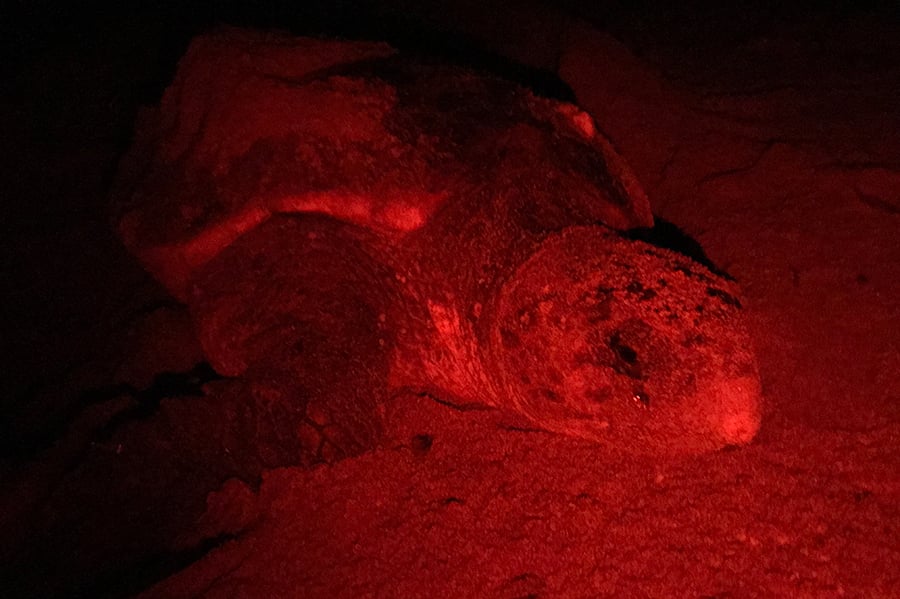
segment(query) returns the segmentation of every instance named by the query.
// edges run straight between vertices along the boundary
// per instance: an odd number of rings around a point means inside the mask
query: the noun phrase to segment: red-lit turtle
[[[230,31],[195,40],[154,118],[145,119],[129,164],[144,163],[144,169],[126,168],[119,191],[119,229],[126,243],[155,275],[190,306],[207,356],[217,372],[251,381],[255,400],[291,408],[274,410],[296,433],[306,462],[358,453],[378,442],[384,405],[400,392],[422,392],[449,403],[486,405],[525,416],[532,426],[644,453],[697,452],[750,441],[759,426],[759,381],[734,284],[684,256],[624,237],[616,231],[652,225],[648,203],[638,184],[587,115],[572,105],[536,97],[513,83],[461,69],[413,63],[393,57],[385,46],[301,40]]]

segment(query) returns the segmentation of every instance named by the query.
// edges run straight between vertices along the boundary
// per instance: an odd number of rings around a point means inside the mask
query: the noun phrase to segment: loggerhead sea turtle
[[[125,160],[116,193],[117,226],[123,241],[174,294],[188,303],[209,362],[223,375],[244,377],[273,402],[288,403],[306,463],[363,452],[378,442],[384,405],[400,392],[420,392],[449,403],[491,406],[526,418],[531,426],[642,453],[700,452],[751,441],[760,423],[760,386],[735,284],[683,255],[626,237],[622,231],[653,225],[649,204],[637,181],[588,115],[571,104],[543,98],[496,76],[399,57],[386,45],[306,39],[231,29],[202,36],[193,42],[159,108],[145,115],[130,156]]]

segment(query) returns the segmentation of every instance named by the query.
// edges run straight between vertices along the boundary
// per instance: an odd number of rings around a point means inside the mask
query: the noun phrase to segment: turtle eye
[[[619,360],[629,365],[637,364],[637,351],[622,341],[621,337],[619,333],[614,333],[610,339],[610,346]]]
[[[616,359],[613,368],[616,372],[638,380],[643,378],[637,351],[630,345],[624,341],[620,332],[615,332],[610,338],[608,344]]]
[[[605,342],[612,353],[613,360],[612,367],[616,372],[635,380],[644,380],[648,374],[646,370],[648,363],[652,362],[653,347],[652,340],[652,331],[650,325],[640,319],[633,318],[624,322],[614,330],[613,330]]]

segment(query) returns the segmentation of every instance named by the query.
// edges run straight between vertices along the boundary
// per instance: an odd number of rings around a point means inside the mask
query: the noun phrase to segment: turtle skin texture
[[[276,416],[298,463],[329,462],[374,448],[383,434],[386,406],[402,393],[419,393],[455,405],[476,405],[516,415],[534,428],[585,439],[625,451],[663,455],[701,452],[750,442],[759,427],[761,398],[758,374],[736,284],[683,255],[623,236],[624,231],[653,224],[648,201],[633,175],[587,114],[570,104],[538,97],[513,82],[460,68],[398,57],[383,46],[302,40],[228,29],[194,41],[160,107],[146,118],[120,176],[114,210],[121,238],[155,276],[188,305],[208,360],[221,375],[240,378],[249,402]],[[328,62],[337,47],[343,62]]]

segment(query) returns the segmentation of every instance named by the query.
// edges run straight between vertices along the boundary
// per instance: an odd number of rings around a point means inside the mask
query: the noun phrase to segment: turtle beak
[[[712,391],[715,395],[709,414],[709,424],[723,446],[730,445],[744,445],[752,441],[759,429],[761,418],[761,392],[758,380],[753,377],[746,376],[734,378],[724,378],[716,381]]]

